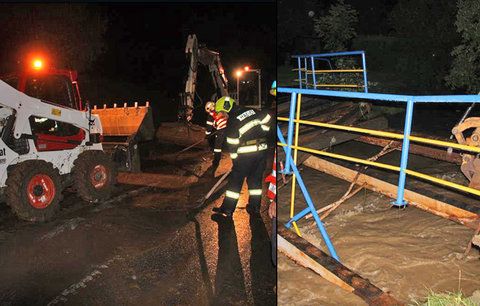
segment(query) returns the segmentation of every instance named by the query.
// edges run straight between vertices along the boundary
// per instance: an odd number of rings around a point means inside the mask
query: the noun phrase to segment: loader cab
[[[70,70],[46,69],[41,71],[27,70],[19,73],[6,75],[0,78],[6,83],[29,96],[78,110],[83,110],[83,107],[79,92],[77,80],[77,73]],[[35,145],[38,151],[52,151],[73,149],[80,144],[85,137],[85,132],[71,124],[64,122],[59,122],[44,118],[38,118],[32,116],[29,121],[35,138]]]
[[[83,110],[82,102],[79,91],[77,80],[77,72],[71,70],[49,69],[40,71],[28,70],[21,72],[22,73],[11,74],[1,77],[6,83],[27,95],[74,109]]]

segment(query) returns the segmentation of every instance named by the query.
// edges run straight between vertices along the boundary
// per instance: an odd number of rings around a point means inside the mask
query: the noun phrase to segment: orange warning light
[[[43,61],[39,59],[35,59],[32,64],[34,69],[37,70],[39,70],[43,68]]]

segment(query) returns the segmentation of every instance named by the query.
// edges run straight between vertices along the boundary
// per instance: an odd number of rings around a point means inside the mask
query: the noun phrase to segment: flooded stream
[[[398,209],[391,206],[392,199],[370,191],[363,190],[344,203],[325,220],[326,227],[342,263],[365,278],[369,279],[373,284],[406,303],[424,299],[430,290],[437,292],[455,292],[460,290],[468,296],[480,287],[480,256],[478,248],[471,250],[468,256],[464,258],[463,254],[467,245],[473,234],[473,230],[461,225],[412,207]],[[361,299],[329,283],[311,271],[301,267],[282,255],[279,259],[279,278],[278,303],[287,305],[365,305]],[[339,199],[348,188],[350,183],[303,166],[302,176],[308,187],[315,205],[319,208]],[[464,180],[457,166],[421,157],[410,155],[409,168],[459,181]],[[336,153],[367,157],[375,154],[380,148],[349,142],[334,149]],[[315,245],[325,250],[319,231],[311,221],[303,219],[298,224],[303,237]],[[290,192],[290,184],[279,191],[279,222],[283,223],[288,220]],[[420,184],[410,180],[406,187],[413,188],[422,184],[422,188],[440,196],[443,190],[424,183]],[[379,161],[395,164],[399,159],[399,153],[394,151]],[[296,211],[303,209],[306,205],[301,192],[297,189]],[[383,174],[382,179],[395,181],[398,176],[394,173]],[[367,174],[372,175],[376,172],[368,170]],[[475,198],[464,201],[475,202]]]

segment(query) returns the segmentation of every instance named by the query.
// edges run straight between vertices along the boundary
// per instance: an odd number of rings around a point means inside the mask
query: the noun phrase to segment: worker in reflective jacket
[[[217,168],[220,162],[221,158],[222,149],[225,139],[225,130],[227,126],[227,118],[224,114],[215,112],[215,102],[207,102],[205,109],[208,114],[207,121],[206,136],[208,137],[210,146],[213,146],[214,156],[213,160],[212,165],[207,174],[208,175],[214,175]]]
[[[262,179],[266,164],[267,140],[267,134],[269,133],[271,121],[271,115],[264,111],[260,111],[246,108],[235,105],[233,99],[225,97],[218,100],[216,104],[216,111],[225,114],[228,118],[228,126],[226,132],[226,141],[228,150],[233,163],[232,171],[229,180],[224,201],[220,207],[215,207],[213,211],[225,217],[231,217],[236,207],[244,180],[247,180],[249,196],[249,203],[247,206],[247,211],[252,214],[259,214],[262,194]]]
[[[216,115],[215,108],[215,102],[210,101],[205,104],[205,110],[207,114],[206,125],[205,136],[208,141],[210,148],[214,149],[215,134],[214,123],[217,113]]]

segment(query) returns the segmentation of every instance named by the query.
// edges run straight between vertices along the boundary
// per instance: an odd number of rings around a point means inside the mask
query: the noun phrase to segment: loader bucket
[[[147,102],[147,106],[135,106],[129,107],[125,105],[122,107],[116,107],[116,103],[113,108],[107,108],[104,104],[104,108],[93,107],[92,114],[99,115],[103,130],[103,136],[124,137],[131,137],[135,135],[138,141],[146,141],[153,140],[155,135],[155,130],[152,115],[152,111]]]
[[[155,137],[155,130],[153,120],[152,111],[147,101],[146,106],[140,106],[136,103],[129,107],[126,103],[121,107],[117,107],[116,103],[113,108],[107,108],[104,104],[103,108],[94,107],[91,113],[99,116],[102,125],[103,133],[102,132],[103,139],[102,143],[104,151],[112,155],[114,161],[117,163],[119,171],[130,171],[137,172],[141,170],[140,163],[140,149],[138,145],[143,142],[152,141]]]

